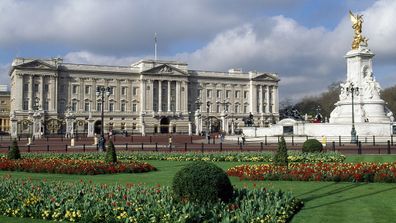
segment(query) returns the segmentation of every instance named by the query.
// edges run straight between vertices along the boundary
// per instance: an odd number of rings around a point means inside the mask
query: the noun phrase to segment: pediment
[[[276,75],[265,73],[261,74],[260,74],[253,78],[252,79],[252,80],[259,81],[279,81],[279,79]]]
[[[185,72],[179,69],[167,64],[163,64],[159,66],[158,66],[142,72],[142,74],[146,74],[163,75],[180,76],[185,76],[189,75]]]
[[[28,69],[26,68],[35,69],[56,69],[56,67],[43,61],[39,60],[34,60],[32,61],[20,64],[14,67],[17,68],[21,68]]]

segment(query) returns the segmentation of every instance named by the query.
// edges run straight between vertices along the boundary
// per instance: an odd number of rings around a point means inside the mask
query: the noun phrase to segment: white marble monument
[[[285,119],[268,128],[252,128],[246,127],[242,129],[245,135],[253,137],[258,136],[273,136],[286,134],[285,129],[293,129],[292,134],[303,136],[351,136],[351,139],[357,136],[389,136],[393,134],[395,127],[393,114],[386,106],[385,101],[381,99],[380,95],[381,89],[373,74],[373,64],[372,60],[374,55],[368,47],[367,41],[368,39],[362,36],[362,24],[363,20],[361,15],[355,15],[350,12],[350,16],[355,34],[352,45],[352,49],[345,55],[347,62],[347,78],[345,82],[341,84],[341,91],[339,97],[339,101],[335,104],[335,108],[331,113],[329,123],[308,123],[305,121],[298,121],[291,119]]]

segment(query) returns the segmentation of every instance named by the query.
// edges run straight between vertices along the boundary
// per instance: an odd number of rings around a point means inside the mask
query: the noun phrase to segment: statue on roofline
[[[352,49],[358,49],[361,44],[362,43],[366,45],[367,45],[367,43],[368,39],[361,34],[362,33],[363,15],[359,15],[359,14],[354,15],[351,11],[349,11],[350,17],[350,19],[352,23],[352,28],[354,29],[355,33],[354,38],[352,44]]]

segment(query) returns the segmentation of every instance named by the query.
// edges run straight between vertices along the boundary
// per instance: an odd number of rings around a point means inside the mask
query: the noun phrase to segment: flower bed
[[[235,194],[235,199],[229,204],[220,202],[209,206],[186,202],[180,203],[172,197],[172,193],[169,187],[150,187],[139,185],[116,186],[98,185],[89,183],[39,182],[17,180],[4,176],[0,183],[0,193],[4,196],[0,197],[0,214],[15,217],[26,217],[60,221],[93,222],[221,222],[287,222],[302,206],[302,202],[295,198],[289,193],[271,191],[263,188],[250,190],[244,189],[236,189]]]
[[[286,180],[309,181],[328,181],[367,182],[396,182],[396,162],[392,163],[385,163],[381,164],[373,163],[300,163],[290,164],[288,168],[266,164],[258,165],[242,165],[231,168],[226,171],[229,176],[234,176],[239,177],[242,181],[243,179],[250,180]]]
[[[148,172],[156,169],[156,168],[147,163],[131,161],[125,162],[120,162],[115,164],[107,163],[103,161],[91,160],[60,159],[55,158],[51,159],[28,158],[17,160],[11,160],[4,158],[0,158],[0,170],[7,171],[21,171],[41,173],[50,173],[73,174],[78,174],[95,175],[100,174],[123,173],[131,173]]]
[[[208,161],[253,162],[272,162],[274,154],[270,152],[231,152],[197,153],[189,152],[185,153],[177,152],[166,153],[162,152],[128,152],[120,151],[116,153],[119,160],[157,160],[180,161],[199,161],[197,160]],[[291,151],[288,157],[290,163],[293,162],[342,162],[345,160],[345,156],[337,152],[317,153],[304,153]],[[23,157],[30,158],[51,158],[70,159],[93,160],[102,160],[104,155],[103,153],[91,152],[89,153],[27,153],[23,154]]]

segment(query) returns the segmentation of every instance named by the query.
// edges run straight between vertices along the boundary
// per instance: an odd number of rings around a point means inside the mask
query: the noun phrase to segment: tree
[[[274,162],[273,160],[274,165],[283,166],[288,166],[288,159],[287,148],[285,140],[283,136],[282,136],[278,144],[278,148],[276,153],[274,157]]]
[[[107,147],[105,158],[105,161],[109,163],[117,163],[117,157],[114,145],[112,141],[113,140],[109,140]]]
[[[21,157],[20,152],[17,141],[18,140],[14,139],[11,146],[10,150],[8,151],[7,158],[10,159],[17,160],[15,159],[20,159]]]

